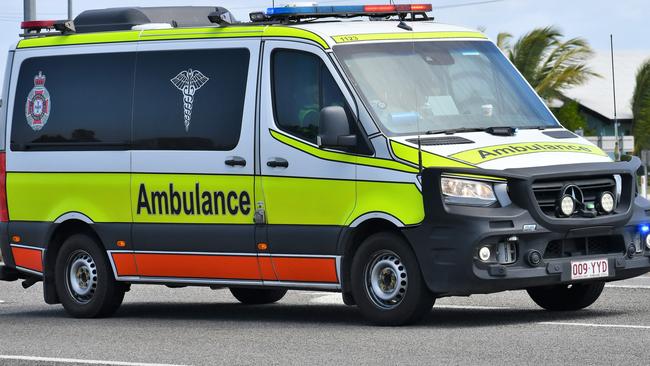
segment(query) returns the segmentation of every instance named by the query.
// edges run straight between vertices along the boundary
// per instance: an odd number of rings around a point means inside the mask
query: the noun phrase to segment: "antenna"
[[[423,169],[422,162],[422,154],[421,141],[421,137],[419,129],[418,130],[418,139],[417,137],[418,145],[418,168],[419,174],[421,174]]]
[[[415,94],[416,110],[416,119],[417,137],[418,159],[418,174],[421,176],[423,168],[422,156],[421,139],[421,135],[422,133],[420,124],[420,120],[419,115],[420,117],[419,109],[417,105],[418,97],[417,92],[417,88],[415,88],[416,96]],[[415,55],[415,42],[411,39],[412,45],[412,50]]]
[[[616,94],[615,72],[614,61],[613,34],[610,34],[610,40],[611,62],[612,81],[613,99],[614,123],[615,145],[615,160],[620,160],[622,154],[621,150],[622,151],[621,147],[619,143],[618,122],[617,117]]]

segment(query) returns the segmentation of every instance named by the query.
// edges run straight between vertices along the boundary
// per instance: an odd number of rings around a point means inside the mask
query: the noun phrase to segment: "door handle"
[[[225,164],[229,166],[246,166],[246,160],[243,158],[238,156],[234,156],[225,160]]]
[[[267,166],[272,168],[279,167],[287,168],[289,165],[288,161],[286,159],[280,158],[274,158],[268,161],[267,162]]]

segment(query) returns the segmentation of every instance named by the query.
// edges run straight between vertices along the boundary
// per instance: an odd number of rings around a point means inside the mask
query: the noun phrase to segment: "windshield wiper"
[[[447,134],[449,135],[457,133],[468,132],[482,132],[486,131],[486,128],[466,128],[462,127],[464,128],[443,129],[435,130],[430,130],[425,133],[425,134],[429,135],[438,134]]]
[[[560,128],[560,126],[556,126],[540,125],[536,125],[534,126],[526,126],[518,127],[518,129],[533,129],[544,130],[548,128]]]
[[[493,135],[502,136],[513,136],[516,132],[518,128],[510,127],[500,127],[474,128],[466,128],[444,129],[427,131],[426,134],[445,134],[449,135],[457,133],[468,132],[485,132]]]

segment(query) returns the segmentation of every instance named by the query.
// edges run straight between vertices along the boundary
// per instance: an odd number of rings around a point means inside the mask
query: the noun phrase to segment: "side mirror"
[[[320,147],[349,147],[356,146],[357,142],[357,138],[356,135],[350,134],[349,121],[346,113],[343,107],[337,106],[328,106],[320,110],[319,131],[317,142]]]

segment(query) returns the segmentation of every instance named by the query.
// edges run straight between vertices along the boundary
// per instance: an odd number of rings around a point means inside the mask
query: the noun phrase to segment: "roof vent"
[[[191,27],[214,26],[214,24],[209,18],[210,14],[216,13],[220,14],[221,18],[229,19],[235,22],[234,18],[227,9],[222,7],[192,6],[186,6],[182,7],[129,7],[87,10],[78,15],[74,20],[77,33],[84,33],[108,31],[131,30],[135,26],[166,23],[172,27]]]

